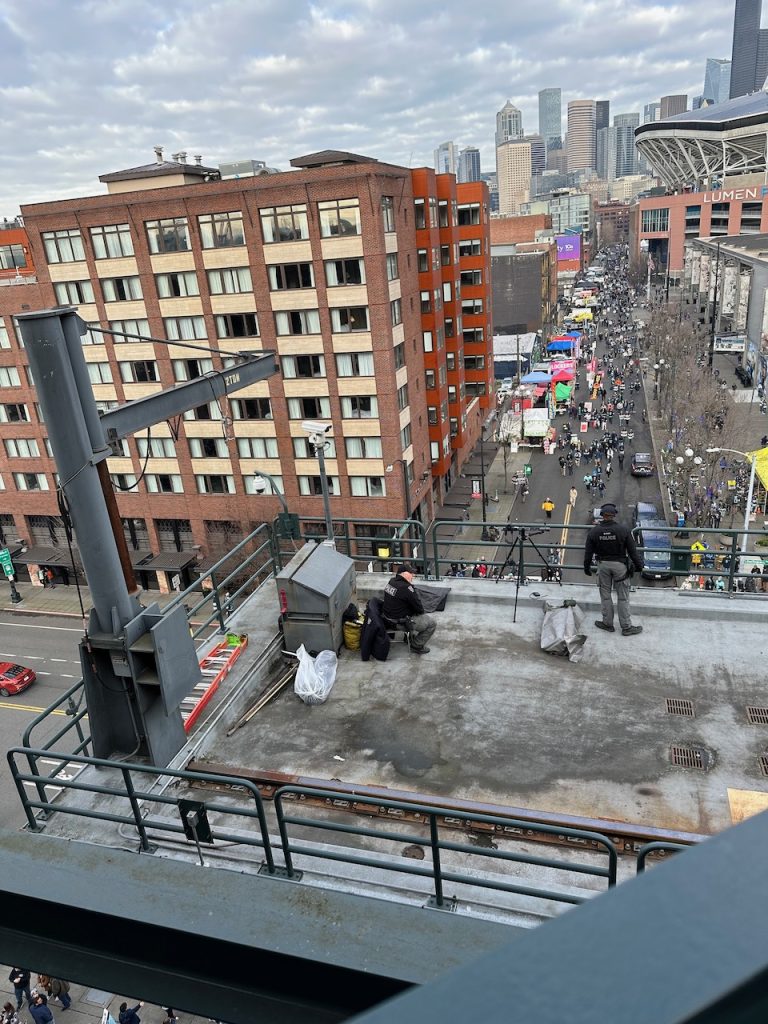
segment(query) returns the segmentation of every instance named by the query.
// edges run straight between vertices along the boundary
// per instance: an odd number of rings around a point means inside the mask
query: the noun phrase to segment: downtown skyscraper
[[[596,159],[596,100],[590,99],[569,101],[567,110],[568,114],[567,162],[568,172],[595,167]]]
[[[543,138],[547,151],[554,148],[560,148],[562,144],[562,92],[560,88],[547,88],[538,92],[538,109],[539,135]]]
[[[768,72],[768,30],[760,28],[762,9],[762,0],[735,0],[734,20],[729,95],[731,99],[762,89]]]

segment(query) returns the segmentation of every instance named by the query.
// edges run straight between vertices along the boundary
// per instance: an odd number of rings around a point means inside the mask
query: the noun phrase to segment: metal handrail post
[[[135,794],[135,791],[130,773],[129,767],[121,767],[121,773],[123,778],[126,791],[134,817],[135,824],[140,838],[141,852],[150,852],[150,845],[148,841],[146,831],[141,814],[141,809]]]
[[[437,814],[430,814],[430,846],[432,855],[433,869],[433,876],[435,896],[435,902],[438,907],[444,906],[444,897],[441,862],[440,851],[440,842],[437,821]]]

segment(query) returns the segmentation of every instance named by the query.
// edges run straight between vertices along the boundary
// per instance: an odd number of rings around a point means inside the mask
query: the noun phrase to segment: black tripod
[[[503,578],[508,565],[516,567],[515,594],[513,616],[513,623],[516,622],[516,616],[520,586],[524,582],[525,566],[525,542],[529,542],[543,564],[545,571],[542,577],[548,581],[557,581],[562,587],[562,574],[559,564],[554,567],[531,538],[548,531],[550,527],[532,528],[522,526],[514,527],[507,523],[505,530],[505,538],[510,532],[513,537],[496,582]],[[519,556],[516,564],[513,556],[514,552],[519,546]]]

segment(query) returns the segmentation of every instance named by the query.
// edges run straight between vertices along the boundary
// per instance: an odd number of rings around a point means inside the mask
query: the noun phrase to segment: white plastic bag
[[[337,657],[334,651],[321,651],[314,659],[306,650],[304,645],[300,645],[296,652],[299,663],[294,685],[294,692],[307,704],[314,705],[324,703],[327,699],[334,684],[337,668]]]

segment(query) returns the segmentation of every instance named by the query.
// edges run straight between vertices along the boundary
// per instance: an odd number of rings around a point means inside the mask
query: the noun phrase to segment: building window
[[[374,360],[372,352],[360,352],[358,353],[340,353],[335,355],[338,377],[374,376]]]
[[[93,287],[90,281],[86,280],[80,281],[60,282],[54,283],[54,291],[58,305],[76,305],[94,302],[94,296]]]
[[[320,355],[294,355],[281,357],[283,376],[288,379],[297,378],[321,378],[326,376],[325,371],[324,357]]]
[[[485,368],[485,358],[482,354],[477,356],[464,356],[464,366],[465,370],[481,370]]]
[[[292,437],[292,445],[295,458],[316,458],[316,453],[314,448],[309,442],[308,437]],[[325,442],[324,454],[326,459],[336,457],[336,450],[335,441],[331,438],[327,438]]]
[[[366,282],[363,258],[351,258],[326,261],[325,266],[326,282],[328,287],[332,287],[348,285],[362,285]]]
[[[120,224],[94,227],[90,229],[91,240],[95,259],[116,258],[133,256],[135,252],[129,224]]]
[[[457,388],[453,385],[448,385],[448,399],[449,403],[455,403],[457,400]]]
[[[113,379],[111,367],[108,362],[89,362],[86,364],[90,382],[96,384],[112,383]]]
[[[426,352],[433,352],[433,335],[431,331],[426,330],[422,332],[423,340],[423,350]]]
[[[436,375],[435,370],[427,369],[425,372],[425,386],[427,390],[431,390],[435,388],[436,384]]]
[[[395,280],[399,278],[398,257],[398,253],[391,253],[386,255],[386,267],[387,279],[390,281]]]
[[[427,414],[428,424],[433,426],[438,424],[438,411],[436,406],[427,406]]]
[[[397,392],[397,401],[399,410],[402,411],[407,408],[409,403],[407,382],[399,388]]]
[[[267,486],[263,489],[263,483],[260,487],[259,491],[256,490],[254,473],[242,477],[245,493],[259,496],[272,495],[276,493],[284,494],[283,476],[279,475],[271,474],[271,479],[263,478],[264,484]]]
[[[331,328],[333,333],[345,333],[359,331],[365,331],[369,330],[368,315],[368,309],[365,305],[356,307],[337,307],[331,308]]]
[[[342,416],[344,418],[378,418],[378,405],[376,396],[342,396],[340,400]]]
[[[117,473],[110,474],[110,479],[114,487],[120,491],[128,491],[137,488],[137,478],[135,474]]]
[[[318,475],[298,475],[299,492],[301,495],[316,496],[323,494],[323,485],[322,478]],[[335,497],[340,495],[340,491],[339,478],[335,476],[326,476],[326,482],[329,495]]]
[[[443,283],[442,288],[442,294],[444,302],[448,302],[452,301],[452,283],[448,281]]]
[[[349,437],[345,439],[345,450],[347,459],[382,458],[382,452],[381,437]]]
[[[414,198],[414,207],[415,225],[416,229],[423,229],[426,227],[425,206],[425,200],[422,198]]]
[[[12,244],[10,245],[0,245],[0,270],[6,270],[26,267],[27,263],[26,257],[23,245],[19,244]]]
[[[154,220],[145,222],[149,248],[152,254],[186,251],[190,249],[189,240],[187,217]]]
[[[4,441],[7,454],[9,458],[34,458],[39,457],[39,448],[36,439],[29,439],[17,438]]]
[[[642,214],[641,233],[665,232],[669,230],[669,208],[643,210]]]
[[[256,313],[250,312],[243,313],[221,314],[215,316],[216,332],[218,338],[231,338],[254,337],[259,335],[258,321]]]
[[[394,198],[391,196],[382,196],[381,201],[383,224],[384,231],[388,233],[395,231]]]
[[[157,382],[159,379],[156,362],[152,360],[140,360],[128,362],[120,362],[119,365],[121,380],[125,383],[138,383]]]
[[[176,453],[175,445],[172,438],[136,438],[138,454],[142,458],[176,458]]]
[[[730,212],[730,202],[722,202],[720,203],[713,203],[711,207],[710,235],[727,235]]]
[[[480,203],[470,203],[468,204],[459,204],[457,207],[457,217],[459,226],[479,225],[481,222]]]
[[[175,272],[156,275],[156,284],[159,298],[195,296],[200,294],[197,276],[193,271],[187,272]],[[119,280],[138,281],[137,277],[127,279],[115,279]],[[141,298],[141,294],[126,296],[132,298]]]
[[[111,321],[109,325],[110,331],[114,332],[113,337],[114,343],[139,340],[135,337],[131,338],[125,338],[120,335],[129,335],[138,336],[151,342],[149,335],[149,325],[147,319],[126,319],[122,320]],[[105,342],[101,341],[98,343],[102,344]]]
[[[359,200],[355,198],[323,201],[318,202],[318,211],[322,238],[342,235],[359,235],[361,231]]]
[[[0,422],[7,423],[29,422],[30,418],[27,406],[22,403],[17,404],[4,404],[0,405]]]
[[[300,310],[279,312],[275,313],[276,334],[279,336],[314,334],[320,334],[319,311],[315,310]]]
[[[110,278],[101,280],[101,286],[105,302],[111,302],[142,300],[143,296],[140,280],[138,276]],[[185,275],[161,275],[165,277],[180,277]],[[194,274],[189,275],[194,278]]]
[[[405,343],[400,343],[394,347],[393,351],[394,353],[395,370],[402,368],[406,364],[405,353]]]
[[[391,323],[393,327],[402,323],[402,308],[401,299],[398,298],[390,302]]]
[[[685,217],[685,233],[687,237],[698,237],[700,233],[701,209],[700,205],[686,206]]]
[[[454,371],[456,367],[456,355],[452,352],[447,352],[446,355],[446,367],[448,371]]]
[[[478,396],[484,396],[486,393],[486,386],[485,382],[466,382],[466,394],[473,397]]]
[[[460,282],[462,287],[467,286],[478,286],[482,285],[482,274],[481,270],[467,270],[460,273]]]
[[[454,417],[449,417],[449,426],[450,436],[453,438],[457,436],[459,431],[459,423],[458,418]]]
[[[43,232],[42,236],[47,260],[49,264],[73,262],[85,260],[85,254],[80,229],[65,229],[51,232]]]
[[[455,328],[454,319],[451,317],[446,317],[444,321],[444,333],[446,338],[453,338],[455,335]]]
[[[221,411],[218,404],[214,402],[211,402],[188,410],[183,413],[183,420],[198,420],[211,421],[222,419]]]
[[[269,420],[273,418],[269,398],[242,398],[238,399],[230,398],[233,420]],[[209,418],[204,416],[197,416],[198,419]],[[210,406],[199,408],[209,408]]]
[[[479,315],[483,314],[483,299],[469,299],[467,300],[462,300],[461,306],[462,310],[462,315]]]
[[[327,419],[331,417],[330,400],[327,396],[312,396],[310,397],[291,397],[287,401],[289,419]]]
[[[186,317],[164,318],[164,325],[168,340],[182,340],[205,339],[207,335],[204,318],[200,316],[184,316]]]
[[[427,249],[419,249],[417,252],[417,267],[419,272],[428,272],[429,268],[429,258]]]
[[[20,379],[17,367],[12,367],[0,366],[0,387],[20,387]]]
[[[49,491],[48,479],[44,473],[14,473],[13,477],[17,490],[22,491]]]
[[[465,257],[482,256],[482,243],[481,239],[465,239],[458,242],[459,250],[459,257]]]
[[[401,429],[400,434],[401,446],[403,450],[407,449],[412,443],[411,423],[408,423]]]
[[[296,263],[283,265],[272,265],[268,267],[268,273],[271,290],[282,290],[308,288],[314,288],[314,280],[313,267],[311,263]]]
[[[0,349],[11,349],[11,344],[8,330],[2,319],[0,317]]]
[[[203,358],[192,358],[188,359],[176,359],[172,361],[174,379],[178,382],[192,380],[213,372],[213,363],[211,359]]]
[[[762,203],[746,203],[742,203],[740,233],[745,234],[750,234],[759,233],[762,215]]]
[[[301,204],[261,209],[260,214],[264,244],[309,239],[309,232],[306,205]]]
[[[439,227],[444,228],[449,227],[449,217],[448,200],[443,199],[438,201],[438,221]]]
[[[431,293],[428,289],[420,292],[420,312],[423,314],[429,314],[432,310],[432,304]]]
[[[238,211],[229,212],[206,215],[202,215],[198,217],[202,248],[206,249],[237,246],[245,245],[242,213]]]
[[[241,437],[237,439],[237,448],[238,454],[241,458],[262,459],[266,458],[275,459],[279,457],[278,447],[276,438],[272,437]]]
[[[227,443],[223,437],[216,438],[189,438],[188,442],[190,453],[191,458],[228,458],[229,453]]]
[[[361,496],[378,497],[382,497],[386,496],[386,491],[384,478],[379,476],[350,476],[350,492],[353,497]]]
[[[196,485],[198,493],[205,494],[231,494],[235,493],[234,480],[233,476],[222,474],[205,474],[195,476]]]
[[[464,343],[482,343],[484,340],[484,328],[467,328],[462,331],[462,334]]]
[[[183,489],[181,476],[177,474],[146,474],[144,479],[148,493],[183,493]]]

